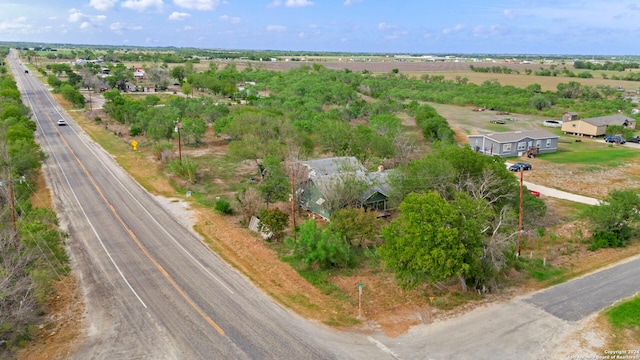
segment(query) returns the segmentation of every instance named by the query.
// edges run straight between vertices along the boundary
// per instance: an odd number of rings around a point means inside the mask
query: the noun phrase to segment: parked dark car
[[[520,171],[531,170],[532,168],[532,166],[530,164],[522,162],[519,162],[509,166],[508,170],[516,172]]]
[[[610,143],[622,144],[626,143],[626,141],[622,136],[618,135],[615,135],[611,136],[605,136],[604,139],[605,142]]]
[[[626,141],[629,141],[627,142],[640,143],[640,136],[634,136]]]

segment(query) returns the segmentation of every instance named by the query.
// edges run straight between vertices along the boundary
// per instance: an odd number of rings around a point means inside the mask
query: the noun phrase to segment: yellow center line
[[[221,335],[224,336],[225,334],[222,328],[205,313],[181,288],[163,267],[155,259],[142,244],[132,230],[126,225],[113,206],[107,199],[98,185],[81,162],[63,136],[59,136],[83,171],[91,183],[98,192],[103,200],[108,206],[112,213],[124,229],[139,248],[164,277],[192,308],[212,327]],[[42,103],[38,97],[38,100],[42,106]],[[56,130],[60,133],[59,129]]]

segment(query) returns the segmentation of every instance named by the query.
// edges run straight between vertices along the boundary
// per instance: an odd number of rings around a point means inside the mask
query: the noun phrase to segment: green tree
[[[413,193],[408,195],[400,205],[398,218],[394,220],[387,226],[383,228],[382,232],[386,243],[379,248],[379,253],[386,266],[393,271],[399,284],[407,288],[412,288],[426,281],[433,282],[441,281],[464,274],[470,270],[470,265],[464,261],[468,251],[462,241],[459,227],[460,215],[456,208],[448,203],[443,197],[436,192],[431,191],[426,193]]]
[[[186,71],[184,67],[182,66],[176,66],[171,69],[170,74],[170,75],[178,81],[181,85],[186,77]]]
[[[363,246],[367,241],[374,242],[378,235],[382,224],[375,211],[366,211],[362,208],[354,208],[350,207],[338,210],[331,214],[331,221],[329,225],[333,233],[341,233],[352,246]]]
[[[263,232],[271,232],[272,234],[270,240],[274,241],[278,241],[282,238],[284,231],[289,224],[289,215],[275,208],[270,209],[263,209],[260,213],[259,217],[262,228],[260,230]]]
[[[207,128],[207,124],[205,120],[199,117],[195,117],[193,118],[184,118],[180,120],[181,126],[181,131],[185,138],[185,143],[188,144],[193,140],[196,144],[200,144],[202,139],[206,132]]]
[[[640,189],[629,189],[625,190],[614,190],[610,191],[607,197],[601,201],[600,205],[591,207],[586,211],[586,215],[591,225],[593,242],[590,249],[594,250],[599,248],[608,247],[622,247],[626,245],[631,237],[638,232],[638,223],[640,220]]]
[[[290,193],[290,185],[288,177],[285,172],[284,167],[279,157],[268,155],[263,161],[262,166],[264,170],[262,172],[262,179],[258,187],[258,188],[267,207],[271,204],[280,201],[288,200],[287,199]]]
[[[538,93],[533,96],[530,101],[531,106],[532,106],[538,110],[542,110],[547,109],[551,107],[552,103],[547,97],[543,95]]]
[[[314,219],[302,222],[297,238],[297,242],[293,243],[293,252],[294,256],[309,265],[316,265],[321,269],[327,269],[335,267],[346,267],[351,266],[353,261],[350,247],[342,235],[334,233],[328,228],[322,229],[318,227]]]
[[[629,128],[627,128],[621,125],[611,125],[606,127],[605,134],[610,136],[615,135],[621,135],[622,137],[627,139],[632,137],[634,134],[634,130]]]
[[[189,83],[186,82],[181,84],[181,89],[182,93],[188,96],[189,95],[193,93],[193,85]]]

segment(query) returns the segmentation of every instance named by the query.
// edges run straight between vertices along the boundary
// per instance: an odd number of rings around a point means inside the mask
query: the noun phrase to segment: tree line
[[[44,155],[34,137],[36,125],[30,118],[30,111],[21,101],[20,93],[15,82],[5,66],[0,66],[0,245],[0,358],[12,357],[15,350],[29,340],[35,332],[36,325],[44,320],[46,314],[45,305],[52,294],[53,282],[61,279],[68,274],[68,259],[63,247],[63,241],[66,236],[58,227],[58,220],[54,211],[50,209],[33,207],[30,200],[31,195],[37,190],[36,185]],[[8,52],[2,51],[2,55],[5,59]]]

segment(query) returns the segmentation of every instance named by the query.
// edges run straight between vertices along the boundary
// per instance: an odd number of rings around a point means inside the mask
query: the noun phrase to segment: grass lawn
[[[640,297],[638,297],[622,302],[606,311],[604,314],[612,328],[612,333],[606,346],[609,349],[635,349],[627,351],[640,351],[638,342],[640,338]],[[640,354],[636,352],[627,353],[637,359]]]
[[[638,157],[638,149],[614,145],[590,142],[580,142],[568,144],[561,143],[557,152],[540,155],[540,158],[553,163],[560,164],[576,164],[595,165],[609,167],[616,167],[621,166],[627,162],[632,161]]]

